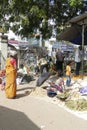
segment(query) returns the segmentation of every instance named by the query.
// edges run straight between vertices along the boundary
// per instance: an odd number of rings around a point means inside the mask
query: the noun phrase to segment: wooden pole
[[[82,29],[82,78],[83,80],[84,72],[84,35],[85,25],[83,20]]]

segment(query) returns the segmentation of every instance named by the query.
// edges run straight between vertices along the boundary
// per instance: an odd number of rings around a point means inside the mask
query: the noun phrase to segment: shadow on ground
[[[40,130],[40,128],[31,121],[24,113],[14,110],[4,107],[0,106],[0,130]]]
[[[26,86],[23,87],[16,90],[19,91],[30,89],[33,90],[31,89],[35,89],[35,87],[24,87]]]

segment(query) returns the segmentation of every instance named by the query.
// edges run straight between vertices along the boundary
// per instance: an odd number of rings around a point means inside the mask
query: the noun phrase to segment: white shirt
[[[53,56],[51,56],[54,63],[56,63],[56,52],[54,51],[52,51],[51,55]]]
[[[52,56],[53,57],[55,58],[56,56],[56,52],[54,51],[53,50],[51,54]]]
[[[24,65],[23,70],[23,74],[27,74],[27,69]]]
[[[23,74],[23,69],[21,68],[16,72]]]
[[[75,52],[75,62],[81,62],[81,50],[80,52],[79,47]]]

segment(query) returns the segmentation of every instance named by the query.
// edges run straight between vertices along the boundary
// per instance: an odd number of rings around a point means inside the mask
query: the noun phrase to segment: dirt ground
[[[72,111],[66,108],[63,102],[62,102],[56,98],[51,98],[47,96],[47,92],[44,88],[43,90],[42,87],[48,85],[47,81],[43,83],[40,87],[36,87],[36,84],[37,78],[36,76],[36,80],[30,82],[30,83],[17,86],[17,98],[15,99],[6,99],[5,95],[5,91],[0,91],[0,130],[54,130],[52,129],[56,130],[60,129],[61,130],[87,130],[87,111],[84,112]],[[76,89],[80,86],[85,86],[87,81],[87,77],[85,77],[84,80],[80,79],[80,78],[76,80],[72,80],[72,89]],[[50,78],[52,78],[51,76]]]

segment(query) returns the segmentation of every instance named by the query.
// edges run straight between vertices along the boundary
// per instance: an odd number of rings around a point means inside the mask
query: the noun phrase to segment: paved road
[[[18,98],[16,99],[6,99],[4,93],[4,91],[0,91],[0,128],[1,128],[0,130],[87,130],[87,121],[80,118],[68,112],[64,109],[55,104],[50,103],[34,97],[29,96],[24,94],[24,89],[19,89],[18,94]],[[27,90],[27,87],[26,88]]]

